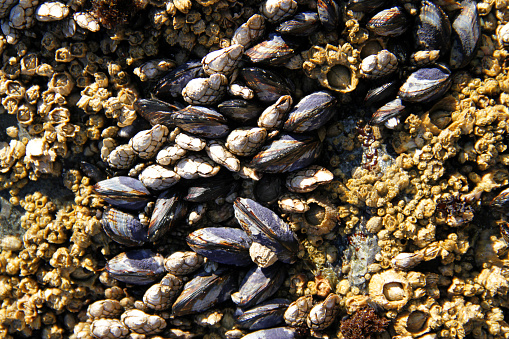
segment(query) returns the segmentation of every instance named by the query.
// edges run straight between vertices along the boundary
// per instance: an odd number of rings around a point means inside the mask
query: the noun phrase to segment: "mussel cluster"
[[[231,301],[239,307],[238,327],[250,330],[269,328],[286,321],[289,326],[320,331],[332,324],[338,311],[339,297],[334,294],[315,304],[310,296],[292,303],[285,299],[266,300],[276,293],[284,281],[287,267],[297,260],[300,246],[297,236],[275,212],[277,205],[283,213],[303,213],[307,211],[282,201],[283,195],[306,193],[333,179],[332,173],[319,164],[328,121],[341,118],[339,105],[346,91],[336,86],[344,75],[339,68],[327,68],[327,91],[305,76],[299,53],[310,47],[307,39],[294,39],[318,33],[338,35],[344,18],[349,16],[370,16],[365,25],[375,36],[381,47],[365,57],[359,67],[360,76],[373,86],[366,94],[365,107],[375,107],[371,123],[395,127],[395,119],[412,105],[432,102],[442,97],[452,84],[451,71],[466,66],[474,56],[479,41],[480,29],[475,2],[466,0],[455,12],[453,21],[437,4],[423,0],[415,20],[404,8],[382,0],[352,0],[342,6],[333,0],[319,0],[315,11],[298,12],[300,6],[293,0],[268,0],[261,5],[259,14],[255,14],[235,31],[231,46],[209,53],[200,61],[187,61],[162,78],[150,88],[151,98],[138,100],[135,105],[138,114],[151,124],[153,128],[140,131],[123,144],[102,155],[104,160],[116,174],[110,179],[99,181],[94,187],[96,194],[110,204],[103,212],[102,224],[107,235],[123,246],[141,247],[164,241],[166,236],[184,224],[192,229],[186,239],[187,245],[207,262],[198,273],[188,271],[188,283],[172,283],[171,301],[151,309],[158,311],[171,309],[174,317],[202,312],[222,302]],[[144,285],[157,283],[165,274],[163,256],[146,249],[136,249],[119,255],[109,260],[105,268],[112,277],[127,284]],[[273,328],[252,337],[293,338],[297,332],[290,328]],[[226,203],[216,218],[203,222],[206,208],[219,200]],[[289,75],[277,69],[283,66],[293,69]],[[405,46],[408,35],[414,46]]]

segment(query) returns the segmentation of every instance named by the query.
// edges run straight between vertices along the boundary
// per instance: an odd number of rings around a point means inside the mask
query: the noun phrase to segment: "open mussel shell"
[[[187,205],[180,195],[180,194],[172,190],[167,190],[159,195],[156,201],[149,225],[148,230],[148,241],[154,242],[160,239],[172,228],[181,221],[183,220],[187,212]]]
[[[286,270],[282,269],[280,265],[276,264],[266,268],[254,267],[248,271],[241,284],[238,292],[232,294],[232,301],[237,304],[237,306],[245,308],[254,306],[255,305],[270,298],[281,286],[284,282]]]
[[[225,136],[228,134],[229,130],[226,119],[219,113],[209,108],[190,105],[185,108],[173,113],[171,117],[171,122],[185,131],[194,135],[206,138],[220,138]]]
[[[456,69],[464,67],[472,60],[480,43],[481,30],[479,18],[475,1],[467,1],[462,2],[462,10],[452,24],[453,31],[452,44],[449,63],[452,69]]]
[[[264,107],[255,102],[251,100],[237,99],[231,99],[233,100],[228,100],[221,103],[217,106],[220,113],[231,119],[236,121],[240,123],[245,123],[249,121],[252,121],[257,118],[261,114],[264,109]]]
[[[236,180],[234,180],[230,174],[222,172],[224,174],[219,174],[213,177],[201,179],[193,180],[187,191],[187,195],[183,198],[187,201],[200,203],[214,200],[215,199],[229,194],[233,192],[238,188],[239,184]]]
[[[171,119],[172,113],[178,111],[183,107],[176,106],[160,100],[154,99],[139,99],[134,103],[134,107],[137,113],[139,113],[145,120],[149,121],[151,125],[161,124],[168,125],[173,125]]]
[[[148,190],[139,180],[125,176],[112,177],[113,178],[100,181],[93,186],[94,192],[107,202],[116,207],[134,210],[139,210],[144,208],[150,198],[151,193]]]
[[[165,273],[164,264],[164,259],[162,255],[153,253],[150,249],[141,249],[122,253],[107,261],[105,268],[109,275],[115,279],[126,283],[138,285],[144,285],[154,283],[160,280]]]
[[[240,328],[252,330],[256,330],[273,327],[284,322],[284,313],[290,304],[290,300],[279,298],[277,299],[273,299],[260,304],[248,310],[244,311],[238,308],[234,315],[236,324]]]
[[[285,263],[292,263],[296,260],[296,256],[299,249],[299,243],[295,234],[290,228],[290,226],[286,223],[275,213],[271,210],[250,199],[237,198],[234,203],[235,217],[241,226],[254,241],[272,250],[277,255],[277,259]]]
[[[293,339],[301,337],[297,329],[290,327],[277,327],[275,328],[265,329],[256,331],[248,334],[242,337],[242,339],[270,339],[274,338],[281,339]]]
[[[240,74],[244,80],[247,86],[254,90],[259,100],[265,103],[273,103],[280,97],[284,95],[291,95],[294,88],[293,84],[291,84],[284,78],[273,72],[256,67],[242,68]]]
[[[138,246],[144,244],[147,240],[147,232],[148,230],[146,225],[142,224],[138,218],[128,213],[112,208],[107,208],[103,213],[101,223],[106,234],[113,240],[118,243],[128,246]]]
[[[435,66],[437,67],[426,68],[422,68],[411,74],[400,88],[398,94],[402,100],[412,102],[419,102],[423,103],[432,101],[441,97],[451,86],[452,80],[450,71],[445,66]]]
[[[215,262],[229,265],[242,266],[246,266],[252,263],[249,253],[249,248],[251,244],[251,240],[247,234],[241,229],[225,227],[207,227],[195,231],[189,234],[186,240],[189,246],[197,253]]]
[[[406,15],[401,7],[397,6],[382,11],[378,13],[370,19],[366,26],[367,28],[371,30],[376,34],[382,36],[394,37],[398,36],[402,34],[407,30],[408,26]]]
[[[282,23],[276,28],[276,31],[284,35],[302,36],[306,36],[310,35],[318,28],[319,24],[319,18],[317,13],[313,12],[304,12],[302,13],[296,14],[293,18]]]
[[[321,150],[321,142],[313,137],[304,135],[292,134],[284,134],[278,139],[273,141],[268,145],[263,147],[261,152],[254,156],[249,166],[263,172],[274,173],[280,173],[294,171],[305,167],[313,163],[318,157]]]
[[[318,91],[310,94],[301,99],[290,113],[283,127],[283,129],[290,132],[301,133],[318,129],[328,122],[336,112],[337,99],[327,91]]]
[[[158,82],[151,91],[154,96],[161,99],[167,99],[173,97],[179,97],[181,94],[183,89],[190,80],[200,77],[203,72],[201,61],[189,61],[179,66],[163,77]]]
[[[172,306],[173,316],[179,316],[202,312],[213,307],[222,302],[229,300],[231,293],[236,289],[236,276],[232,270],[221,268],[211,273],[203,271],[195,275],[193,279],[186,283],[182,292]]]
[[[429,1],[422,1],[420,12],[416,22],[415,39],[416,46],[418,50],[440,50],[441,55],[446,55],[448,52],[450,47],[451,25],[447,16],[440,7]]]
[[[263,63],[271,65],[284,65],[296,52],[296,44],[289,41],[278,34],[270,34],[268,40],[263,41],[247,50],[244,54],[254,63]]]

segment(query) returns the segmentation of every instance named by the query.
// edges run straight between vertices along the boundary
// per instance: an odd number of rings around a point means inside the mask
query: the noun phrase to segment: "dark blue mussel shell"
[[[172,120],[171,122],[172,113],[184,108],[177,105],[174,105],[160,100],[154,99],[138,99],[134,104],[135,110],[146,120],[152,125],[161,124],[169,125],[173,125]]]
[[[148,229],[148,241],[156,241],[162,238],[168,231],[185,218],[187,211],[187,205],[179,193],[172,190],[167,190],[160,194],[156,201]]]
[[[317,5],[317,10],[320,21],[325,28],[327,30],[331,31],[337,28],[339,24],[340,20],[340,6],[333,0],[318,0]]]
[[[239,184],[238,181],[234,180],[232,176],[228,173],[223,172],[213,177],[193,180],[187,190],[187,195],[183,198],[187,201],[194,202],[206,202],[229,194],[237,189]]]
[[[178,126],[185,131],[198,136],[206,138],[220,138],[225,136],[228,134],[229,130],[226,119],[219,113],[212,109],[200,106],[194,106],[190,105],[185,108],[173,113],[171,119],[168,123]]]
[[[240,74],[244,80],[247,86],[254,90],[259,100],[265,103],[273,103],[280,97],[286,95],[291,95],[294,89],[294,85],[284,78],[273,72],[255,67],[241,68]]]
[[[452,83],[452,79],[450,71],[446,68],[442,66],[438,67],[424,68],[419,69],[410,75],[405,82],[400,88],[398,94],[402,100],[412,102],[430,102],[439,98],[449,89]]]
[[[242,229],[223,227],[207,227],[195,231],[189,234],[186,240],[189,246],[197,253],[204,256],[213,261],[224,264],[240,266],[246,266],[252,263],[249,253],[249,248],[251,244],[251,240],[247,234]]]
[[[470,1],[466,0],[461,3],[462,7],[462,11],[453,22],[452,27],[453,30],[452,43],[449,63],[452,69],[456,69],[464,67],[472,60],[480,43],[481,30],[480,21],[475,1]]]
[[[181,94],[183,89],[189,81],[200,76],[202,72],[202,62],[198,60],[196,61],[189,61],[177,67],[162,78],[160,80],[151,91],[154,96],[161,99],[167,99],[171,97],[179,97]]]
[[[237,306],[245,308],[253,306],[270,298],[280,288],[284,281],[286,271],[280,264],[276,264],[269,267],[263,268],[256,266],[249,270],[242,282],[238,292],[232,294],[232,299],[237,305]]]
[[[328,122],[336,112],[337,99],[327,91],[319,91],[310,94],[301,99],[289,114],[287,119],[284,124],[283,129],[290,132],[301,133],[318,129]]]
[[[268,40],[263,41],[245,51],[245,55],[254,63],[263,63],[271,65],[284,65],[296,52],[296,44],[288,39],[281,36],[282,35],[271,33],[273,34],[269,34]]]
[[[321,142],[317,139],[311,136],[292,134],[282,134],[280,138],[271,142],[269,145],[263,147],[261,152],[254,156],[250,164],[250,166],[262,172],[275,173],[291,172],[305,167],[313,163],[319,156],[321,149]]]
[[[415,27],[415,43],[418,50],[440,50],[440,55],[446,55],[448,52],[450,47],[451,25],[447,16],[439,6],[429,1],[422,1],[419,15]]]
[[[238,327],[251,330],[258,330],[266,328],[271,328],[284,322],[284,313],[290,304],[290,300],[278,298],[280,299],[273,299],[260,304],[248,310],[244,311],[237,309],[234,315],[235,317],[235,321]]]
[[[101,223],[105,232],[110,238],[118,243],[128,246],[138,246],[144,244],[147,240],[147,233],[148,229],[147,226],[141,223],[138,218],[128,213],[112,208],[107,208],[103,213]]]
[[[220,113],[224,115],[228,118],[241,123],[245,123],[252,120],[257,119],[264,109],[264,107],[258,103],[252,100],[236,99],[231,99],[221,103],[217,106]]]
[[[172,306],[173,316],[180,316],[202,312],[213,307],[218,304],[230,299],[230,295],[236,288],[236,276],[232,270],[221,268],[211,273],[203,271],[195,275],[193,279],[186,283],[182,292]]]
[[[246,335],[241,338],[243,339],[293,339],[302,337],[298,333],[297,329],[289,327],[276,327],[278,328],[273,328],[260,330]]]
[[[139,210],[145,207],[150,198],[151,193],[148,190],[139,180],[125,176],[120,176],[109,179],[100,181],[93,186],[94,192],[107,202],[116,207],[134,210]]]
[[[250,199],[237,198],[234,203],[235,216],[240,225],[253,240],[269,248],[276,253],[279,260],[285,263],[293,263],[296,259],[296,255],[299,249],[299,243],[295,234],[285,222],[276,214],[271,210]]]
[[[282,34],[286,34],[296,36],[308,36],[312,33],[318,28],[319,24],[319,18],[317,13],[313,12],[304,12],[297,14],[292,18],[280,24],[276,29],[276,31]]]
[[[138,285],[144,285],[154,283],[160,280],[165,273],[164,264],[164,259],[160,254],[156,254],[148,249],[141,249],[122,253],[107,261],[105,268],[109,275],[115,279],[126,283]]]

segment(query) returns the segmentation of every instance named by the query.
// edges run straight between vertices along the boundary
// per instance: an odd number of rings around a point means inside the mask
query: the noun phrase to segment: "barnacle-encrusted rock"
[[[371,300],[387,310],[399,310],[405,306],[412,296],[412,288],[403,274],[391,269],[380,273],[373,275],[369,283],[369,295]]]

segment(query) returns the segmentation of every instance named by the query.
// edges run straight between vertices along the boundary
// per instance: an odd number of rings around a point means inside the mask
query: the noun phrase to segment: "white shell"
[[[63,20],[61,19],[65,18],[69,13],[69,8],[63,3],[56,1],[46,2],[41,4],[36,10],[35,16],[38,21],[46,22]]]

